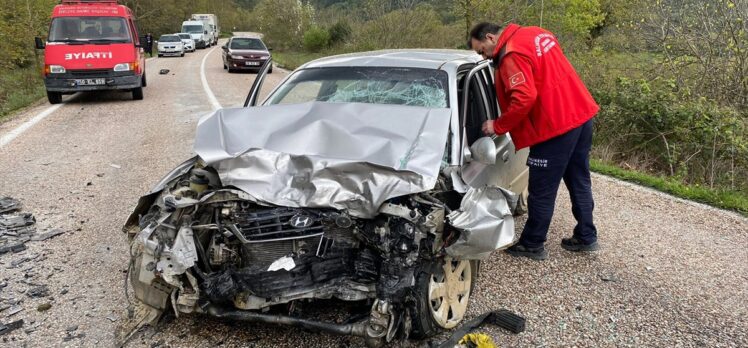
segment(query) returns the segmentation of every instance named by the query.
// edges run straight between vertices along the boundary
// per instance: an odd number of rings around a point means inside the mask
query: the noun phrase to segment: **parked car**
[[[127,7],[113,1],[101,2],[63,1],[52,10],[49,34],[46,42],[39,37],[35,38],[36,49],[44,49],[44,81],[49,102],[53,104],[61,103],[63,94],[71,94],[83,91],[116,90],[131,92],[133,100],[140,100],[144,98],[143,89],[146,85],[146,60],[141,48],[143,41],[139,36],[133,12]],[[92,16],[92,13],[106,13],[106,16]]]
[[[194,52],[196,49],[195,41],[194,40],[189,33],[176,33],[175,35],[179,36],[184,46],[185,51],[188,52]]]
[[[527,150],[516,152],[508,135],[492,138],[481,135],[481,124],[499,114],[493,87],[493,71],[488,62],[472,52],[451,50],[403,50],[372,52],[326,58],[311,62],[294,71],[257,107],[258,94],[270,65],[264,64],[251,89],[244,108],[222,109],[199,120],[194,147],[195,157],[178,166],[141,199],[123,227],[131,240],[129,277],[136,298],[151,311],[143,314],[153,319],[168,310],[184,313],[202,313],[225,319],[282,324],[362,337],[368,346],[379,346],[398,337],[428,337],[457,326],[464,319],[482,259],[514,242],[514,214],[522,212],[527,183]],[[300,316],[293,308],[312,305],[315,298],[359,302],[370,308],[363,319],[353,317],[343,325]]]
[[[258,71],[265,61],[272,58],[269,50],[260,38],[250,37],[239,37],[235,36],[230,38],[228,42],[222,47],[223,67],[229,71],[229,73],[239,70],[251,70]],[[272,64],[267,72],[272,74]]]
[[[169,56],[179,56],[183,57],[185,53],[184,45],[181,39],[178,35],[171,34],[167,34],[161,36],[158,41],[158,45],[157,47],[158,53],[158,57]]]

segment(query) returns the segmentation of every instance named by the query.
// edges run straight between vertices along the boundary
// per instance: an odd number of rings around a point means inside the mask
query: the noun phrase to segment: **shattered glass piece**
[[[509,191],[496,187],[484,187],[479,189],[471,188],[463,198],[460,209],[452,212],[448,217],[450,224],[461,232],[459,238],[451,245],[445,249],[449,255],[457,258],[472,259],[486,259],[493,251],[510,246],[514,239],[514,222],[512,213],[511,202],[516,202],[516,195]]]

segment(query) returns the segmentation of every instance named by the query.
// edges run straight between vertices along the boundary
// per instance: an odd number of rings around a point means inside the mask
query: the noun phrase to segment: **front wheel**
[[[50,103],[51,104],[58,104],[62,102],[62,93],[60,92],[53,92],[47,91],[47,94],[48,100]]]
[[[444,330],[456,327],[464,318],[466,314],[474,281],[477,277],[478,262],[467,260],[454,260],[447,257],[439,268],[432,273],[425,272],[418,275],[416,282],[417,297],[413,314],[411,318],[412,322],[412,336],[421,339],[433,336]]]

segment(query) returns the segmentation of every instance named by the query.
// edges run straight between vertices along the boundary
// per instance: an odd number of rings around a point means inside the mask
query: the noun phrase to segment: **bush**
[[[304,33],[303,39],[303,43],[304,47],[307,51],[314,52],[318,52],[323,49],[328,47],[330,43],[331,37],[330,32],[323,28],[317,27],[312,27]]]
[[[655,79],[650,81],[621,78],[616,87],[609,90],[597,90],[595,96],[602,107],[597,121],[596,152],[605,159],[620,163],[624,162],[636,168],[669,175],[687,183],[707,185],[711,187],[723,187],[748,193],[748,178],[740,174],[748,171],[748,116],[733,108],[720,106],[713,101],[703,98],[693,98],[687,89],[681,89],[674,80]]]
[[[347,21],[339,21],[329,28],[330,44],[334,45],[346,42],[350,37],[352,33],[352,29],[350,25],[349,25]]]

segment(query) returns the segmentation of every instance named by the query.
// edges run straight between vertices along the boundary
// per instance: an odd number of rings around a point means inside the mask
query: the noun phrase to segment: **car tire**
[[[411,313],[412,329],[410,336],[419,339],[424,339],[438,334],[443,331],[457,327],[467,314],[470,296],[478,276],[479,262],[468,260],[454,260],[447,257],[433,273],[423,272],[417,275],[415,287],[416,297]]]
[[[185,54],[183,51],[180,56],[180,57],[184,57],[185,55]]]
[[[164,56],[161,54],[156,55],[159,57],[157,58],[161,58]]]
[[[60,104],[62,101],[62,93],[60,92],[53,92],[47,91],[47,94],[48,100],[50,103],[51,104]]]
[[[272,66],[271,66],[268,71],[268,74],[272,74],[273,73],[273,69]]]
[[[143,87],[137,87],[139,88],[134,88],[132,91],[132,96],[133,100],[144,100]]]
[[[229,68],[227,66],[224,62],[223,64],[223,69],[226,70]]]

